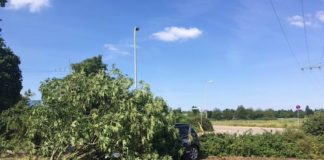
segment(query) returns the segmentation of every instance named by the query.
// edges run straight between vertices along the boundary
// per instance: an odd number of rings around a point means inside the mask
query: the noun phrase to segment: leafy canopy
[[[23,150],[28,150],[29,153],[46,156],[50,156],[54,159],[68,158],[85,159],[91,159],[112,158],[113,153],[119,153],[122,159],[155,159],[177,157],[179,149],[177,141],[177,133],[173,125],[174,120],[172,112],[170,112],[167,105],[163,99],[159,97],[154,97],[147,85],[142,83],[142,88],[135,90],[129,90],[132,85],[132,80],[124,75],[116,68],[106,71],[104,66],[99,56],[84,61],[78,64],[73,64],[78,68],[82,68],[65,77],[60,79],[56,78],[48,79],[42,83],[40,90],[42,93],[42,105],[33,108],[26,112],[28,118],[25,118],[28,127],[23,137],[24,145]],[[5,143],[13,142],[9,139]]]
[[[316,136],[323,136],[324,134],[324,112],[318,112],[314,114],[307,117],[305,121],[304,122],[302,127],[305,132]]]
[[[83,72],[87,75],[93,74],[97,74],[98,72],[102,70],[106,71],[107,69],[107,68],[106,64],[103,64],[102,60],[102,56],[100,55],[98,56],[84,60],[83,62],[74,64],[71,65],[73,72]]]
[[[5,5],[7,2],[7,0],[0,0],[0,7],[5,7]]]
[[[12,106],[13,106],[19,101],[21,97],[20,92],[22,88],[22,79],[21,72],[19,67],[20,61],[19,57],[12,52],[10,48],[6,46],[4,41],[0,36],[0,112],[7,109]]]

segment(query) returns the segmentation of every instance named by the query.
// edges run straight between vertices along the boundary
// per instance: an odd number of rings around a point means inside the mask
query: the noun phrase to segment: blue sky
[[[293,109],[298,104],[302,106],[309,105],[313,108],[324,108],[324,70],[301,71],[298,62],[302,66],[317,65],[323,62],[322,56],[324,44],[324,1],[319,0],[309,1],[304,0],[304,18],[302,13],[300,0],[272,0],[291,45],[296,58],[290,52],[272,8],[269,0],[203,0],[155,1],[143,0],[133,1],[129,0],[121,1],[104,0],[92,1],[88,0],[76,1],[50,0],[9,0],[8,7],[0,10],[2,34],[8,45],[22,60],[21,68],[23,76],[23,90],[30,89],[37,94],[32,99],[40,99],[41,95],[38,90],[40,82],[50,77],[61,77],[69,73],[69,63],[75,63],[87,58],[100,54],[104,55],[104,62],[110,66],[114,63],[125,73],[133,78],[133,55],[132,51],[133,27],[138,25],[141,29],[137,34],[138,41],[139,79],[149,83],[154,94],[163,97],[172,108],[180,107],[185,110],[190,109],[192,105],[200,106],[205,109],[222,108],[235,108],[239,105],[256,108]],[[306,27],[306,34],[309,47],[308,53],[305,42],[304,23]],[[310,58],[308,62],[307,52]],[[213,83],[207,82],[213,79]]]

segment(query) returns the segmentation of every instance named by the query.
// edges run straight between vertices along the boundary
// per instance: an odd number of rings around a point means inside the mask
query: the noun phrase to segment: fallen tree
[[[0,151],[3,152],[9,150],[15,153],[24,153],[32,155],[38,155],[55,159],[67,158],[88,159],[101,159],[118,157],[122,159],[166,159],[177,158],[180,154],[179,145],[177,142],[177,133],[173,125],[174,121],[172,113],[163,99],[159,97],[154,97],[149,88],[145,83],[141,83],[141,88],[136,90],[130,89],[133,83],[131,79],[123,74],[117,69],[113,67],[108,71],[101,60],[101,55],[84,61],[78,64],[72,65],[73,73],[62,78],[54,78],[45,80],[40,87],[42,94],[42,104],[30,108],[21,104],[9,110],[1,116],[0,125],[1,132],[0,145]]]

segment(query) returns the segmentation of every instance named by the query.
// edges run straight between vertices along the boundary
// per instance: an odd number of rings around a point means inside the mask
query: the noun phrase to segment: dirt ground
[[[252,127],[234,126],[225,126],[213,125],[214,131],[216,133],[221,133],[238,134],[242,134],[246,132],[251,131],[252,134],[261,134],[265,132],[283,132],[284,130],[284,128],[272,128],[256,127]]]

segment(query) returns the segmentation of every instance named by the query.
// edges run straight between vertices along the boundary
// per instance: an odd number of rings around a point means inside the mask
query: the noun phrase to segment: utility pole
[[[137,55],[136,40],[136,32],[139,31],[139,27],[134,27],[133,34],[135,35],[133,36],[134,40],[133,42],[135,43],[133,45],[134,49],[134,77],[135,89],[137,89]]]
[[[300,105],[296,105],[297,116],[298,120],[298,125],[300,128],[300,120],[299,115],[300,117],[299,113],[300,115],[299,111],[300,113],[301,109]]]
[[[2,29],[0,27],[0,36],[1,34]],[[1,17],[0,19],[0,23],[2,21]]]
[[[206,89],[207,91],[207,85],[209,84],[213,84],[214,82],[214,80],[208,80],[205,85],[204,88],[204,92],[203,90],[204,94],[203,92],[204,100],[205,105],[204,103],[205,106],[206,112],[205,114],[207,120],[208,117],[207,116],[207,94]],[[202,119],[203,115],[202,117],[203,111],[201,107],[200,108],[201,112],[200,113],[200,117],[201,124],[202,126],[202,121],[203,117]]]

